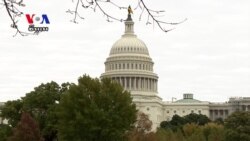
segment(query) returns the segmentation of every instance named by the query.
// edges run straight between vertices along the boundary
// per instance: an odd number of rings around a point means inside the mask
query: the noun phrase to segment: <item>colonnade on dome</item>
[[[118,77],[112,77],[112,80],[115,81],[119,82],[126,90],[133,91],[148,91],[157,92],[157,79],[153,78],[144,77],[132,76],[120,76]]]

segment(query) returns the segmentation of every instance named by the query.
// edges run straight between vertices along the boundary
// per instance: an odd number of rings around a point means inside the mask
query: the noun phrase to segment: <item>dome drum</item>
[[[121,84],[124,88],[125,89],[129,91],[133,94],[133,91],[140,91],[149,92],[153,92],[157,93],[157,78],[159,77],[148,77],[141,75],[143,76],[133,75],[135,76],[131,75],[105,75],[101,77],[108,77],[112,79],[112,80],[117,82]]]

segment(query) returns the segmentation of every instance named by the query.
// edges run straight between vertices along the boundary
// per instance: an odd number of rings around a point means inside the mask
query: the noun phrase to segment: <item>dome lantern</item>
[[[134,23],[131,17],[131,14],[128,14],[128,16],[126,20],[125,21],[125,34],[122,36],[130,36],[128,35],[132,36],[130,35],[135,36],[134,33]]]

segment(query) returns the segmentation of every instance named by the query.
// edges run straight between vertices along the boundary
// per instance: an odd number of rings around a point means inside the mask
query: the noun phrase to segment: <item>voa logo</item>
[[[47,14],[43,14],[40,16],[35,15],[37,14],[27,14],[25,15],[28,23],[29,24],[28,31],[33,32],[37,32],[48,31],[49,29],[49,27],[48,26],[44,26],[50,24],[49,18],[48,18]],[[38,27],[37,25],[38,23]]]

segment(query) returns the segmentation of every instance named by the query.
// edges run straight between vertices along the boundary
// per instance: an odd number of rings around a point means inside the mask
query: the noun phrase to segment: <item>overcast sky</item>
[[[145,25],[147,16],[145,14],[139,22],[139,17],[140,11],[134,11],[133,19],[135,23],[135,31],[138,37],[144,41],[149,49],[150,55],[155,63],[154,70],[159,75],[159,96],[165,100],[169,100],[173,97],[181,99],[183,93],[193,93],[195,98],[204,101],[222,102],[227,101],[229,97],[250,97],[250,0],[144,0],[149,8],[153,9],[166,11],[162,20],[170,22],[180,21],[188,17],[188,20],[184,23],[174,27],[176,29],[168,33],[162,32],[157,26]],[[12,37],[15,31],[10,28],[10,20],[4,8],[0,6],[0,101],[4,101],[17,99],[32,91],[34,87],[46,82],[55,81],[59,83],[66,82],[77,82],[77,78],[86,73],[93,77],[99,77],[104,71],[104,62],[108,55],[113,43],[120,38],[124,31],[124,23],[118,22],[108,23],[98,9],[95,14],[89,9],[81,12],[85,19],[76,24],[70,22],[72,16],[64,12],[74,6],[70,0],[65,0],[64,4],[61,0],[46,1],[42,0],[25,0],[26,6],[23,13],[31,14],[33,13],[38,15],[44,13],[48,15],[50,21],[49,32],[34,36],[21,37],[21,36]],[[120,11],[114,8],[107,7],[110,14],[125,19],[127,14],[126,10]],[[130,5],[135,8],[135,0],[116,0],[119,4]],[[28,25],[25,17],[21,17],[19,23],[20,28],[27,29]]]

